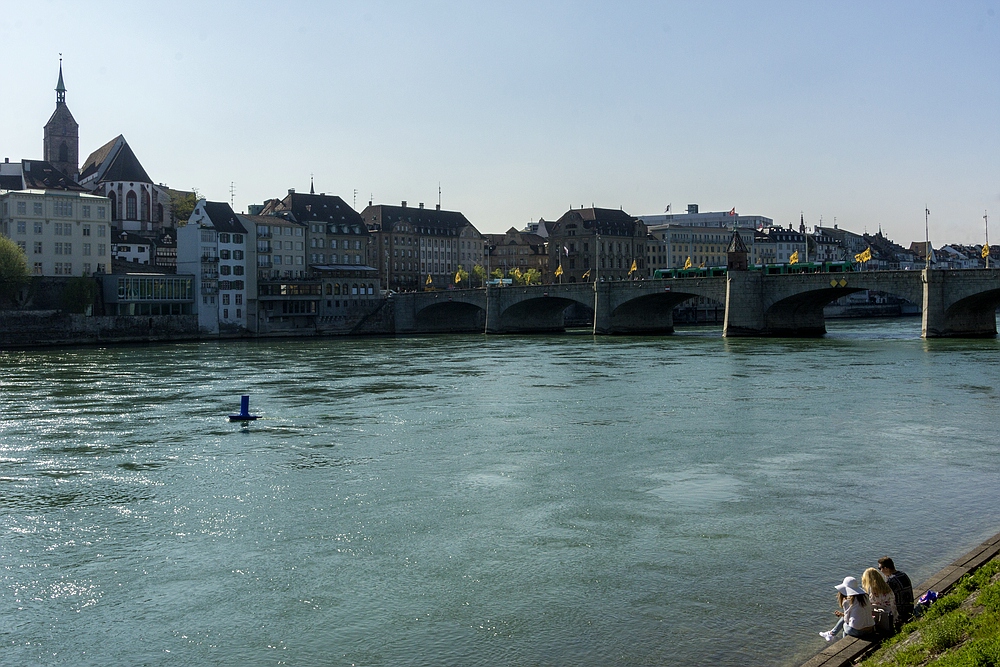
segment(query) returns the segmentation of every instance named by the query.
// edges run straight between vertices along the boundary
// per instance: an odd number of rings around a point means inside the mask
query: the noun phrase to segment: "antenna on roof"
[[[358,191],[356,188],[353,191],[353,207],[356,211],[357,206],[356,203],[356,199]]]
[[[438,195],[438,207],[440,210],[441,202],[441,191],[442,193],[441,187],[441,183],[439,180]]]
[[[314,183],[314,176],[311,172],[310,179],[310,194],[313,195],[315,194]]]
[[[234,182],[231,182],[230,189],[230,203],[231,207],[234,206],[235,185]]]

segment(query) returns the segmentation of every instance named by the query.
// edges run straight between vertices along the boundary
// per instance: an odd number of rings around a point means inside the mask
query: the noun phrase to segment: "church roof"
[[[46,127],[54,125],[60,125],[78,128],[79,124],[75,120],[66,103],[57,103],[56,107],[46,124]]]
[[[103,146],[89,156],[81,169],[81,182],[95,175],[98,182],[117,181],[153,183],[123,136],[120,135]]]
[[[734,230],[732,236],[727,252],[732,253],[747,253],[749,252],[741,236],[738,231]]]
[[[81,192],[86,192],[86,189],[75,183],[49,162],[38,160],[22,160],[22,169],[23,189],[54,190],[61,190]]]

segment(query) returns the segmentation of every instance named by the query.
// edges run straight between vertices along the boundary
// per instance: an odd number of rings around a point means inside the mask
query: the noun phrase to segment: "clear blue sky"
[[[237,211],[293,188],[307,191],[311,173],[319,190],[358,203],[436,203],[440,182],[444,208],[462,210],[481,231],[499,232],[582,205],[621,207],[633,215],[662,212],[667,204],[765,215],[782,224],[820,221],[858,231],[882,229],[899,244],[924,239],[924,206],[930,207],[931,241],[982,243],[985,210],[1000,238],[1000,0],[957,2],[437,2],[15,3],[4,0],[0,35],[4,48],[1,158],[40,158],[43,126],[53,109],[59,52],[63,52],[68,105],[81,126],[81,157],[123,133],[154,180],[227,202],[232,181]]]

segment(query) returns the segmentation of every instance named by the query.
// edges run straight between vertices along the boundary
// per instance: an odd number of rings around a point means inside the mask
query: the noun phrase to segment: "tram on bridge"
[[[790,264],[777,264],[753,265],[747,270],[761,272],[767,275],[807,274],[820,273],[842,273],[855,271],[854,263],[846,261],[839,262],[810,262]],[[720,277],[726,275],[728,270],[726,266],[716,266],[714,267],[700,267],[661,269],[654,270],[653,279]]]

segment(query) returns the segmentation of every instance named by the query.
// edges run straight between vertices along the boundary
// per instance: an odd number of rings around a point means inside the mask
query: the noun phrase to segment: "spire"
[[[310,182],[310,194],[313,195],[315,194],[314,183],[314,179],[312,174],[311,173]]]
[[[57,93],[57,104],[65,104],[65,95],[66,89],[64,83],[62,69],[62,54],[60,54],[59,74],[57,86],[55,90]]]

